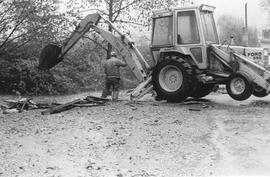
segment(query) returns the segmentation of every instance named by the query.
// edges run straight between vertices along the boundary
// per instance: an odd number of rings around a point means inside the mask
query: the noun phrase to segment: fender
[[[164,56],[168,55],[172,55],[172,54],[176,56],[179,56],[184,59],[191,65],[195,65],[196,61],[196,60],[193,56],[189,50],[184,47],[180,47],[180,49],[178,46],[177,50],[174,48],[166,48],[160,49],[160,53],[159,56],[158,61],[161,61],[164,57]]]

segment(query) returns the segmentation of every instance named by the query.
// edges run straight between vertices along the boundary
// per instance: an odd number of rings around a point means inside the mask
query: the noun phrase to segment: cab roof
[[[159,15],[163,16],[163,13],[166,17],[166,14],[169,14],[175,11],[182,10],[193,10],[197,9],[201,11],[207,11],[212,12],[216,9],[214,8],[216,7],[204,4],[200,4],[202,5],[193,6],[179,7],[174,8],[162,9],[158,9],[153,11],[154,16]]]

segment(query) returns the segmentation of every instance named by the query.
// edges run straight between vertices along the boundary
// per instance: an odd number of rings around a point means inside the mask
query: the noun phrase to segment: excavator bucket
[[[48,70],[53,67],[57,64],[63,60],[63,59],[64,58],[60,57],[61,49],[62,48],[57,45],[53,44],[48,44],[50,45],[45,46],[42,50],[40,55],[38,68],[42,70]]]

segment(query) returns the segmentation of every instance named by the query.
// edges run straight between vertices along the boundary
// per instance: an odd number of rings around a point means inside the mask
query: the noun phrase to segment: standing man
[[[106,77],[105,80],[105,87],[102,94],[101,98],[105,98],[109,95],[111,87],[112,89],[112,99],[113,101],[117,101],[118,99],[120,83],[120,72],[119,68],[127,66],[128,65],[119,59],[115,57],[117,57],[115,52],[111,52],[111,57],[105,62],[104,67]]]

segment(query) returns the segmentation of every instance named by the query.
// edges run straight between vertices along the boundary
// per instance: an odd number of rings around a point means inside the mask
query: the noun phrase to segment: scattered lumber
[[[32,102],[32,98],[23,98],[19,100],[5,100],[6,105],[0,105],[3,115],[4,114],[12,113],[17,112],[21,112],[25,110],[34,109],[48,109],[46,110],[41,112],[42,115],[58,113],[64,111],[71,109],[75,107],[87,107],[104,106],[107,101],[108,103],[109,99],[106,99],[92,96],[88,96],[82,99],[76,99],[70,102],[64,103],[37,103],[33,101]]]
[[[206,99],[198,98],[200,99],[190,98],[181,103],[178,104],[183,105],[190,105],[203,104],[210,103],[210,101]]]
[[[32,102],[32,98],[21,98],[23,99],[15,100],[7,100],[3,101],[8,105],[1,105],[1,109],[3,114],[6,114],[16,112],[21,112],[25,110],[33,109],[37,109],[38,108],[36,103],[33,100]]]
[[[79,99],[77,99],[75,100],[64,104],[58,105],[56,106],[48,109],[40,113],[43,115],[57,113],[71,109],[74,107],[74,104],[78,103],[82,100]]]
[[[58,113],[71,109],[75,107],[89,107],[100,106],[104,106],[107,101],[108,103],[109,99],[106,99],[92,96],[88,96],[83,99],[77,99],[70,102],[69,102],[59,105],[52,107],[42,112],[41,114],[44,115]]]
[[[92,103],[88,104],[74,104],[75,107],[89,107],[102,106],[106,104],[95,104]]]
[[[89,101],[96,102],[106,102],[111,101],[109,99],[98,97],[90,96],[90,95],[85,98],[86,99]]]

